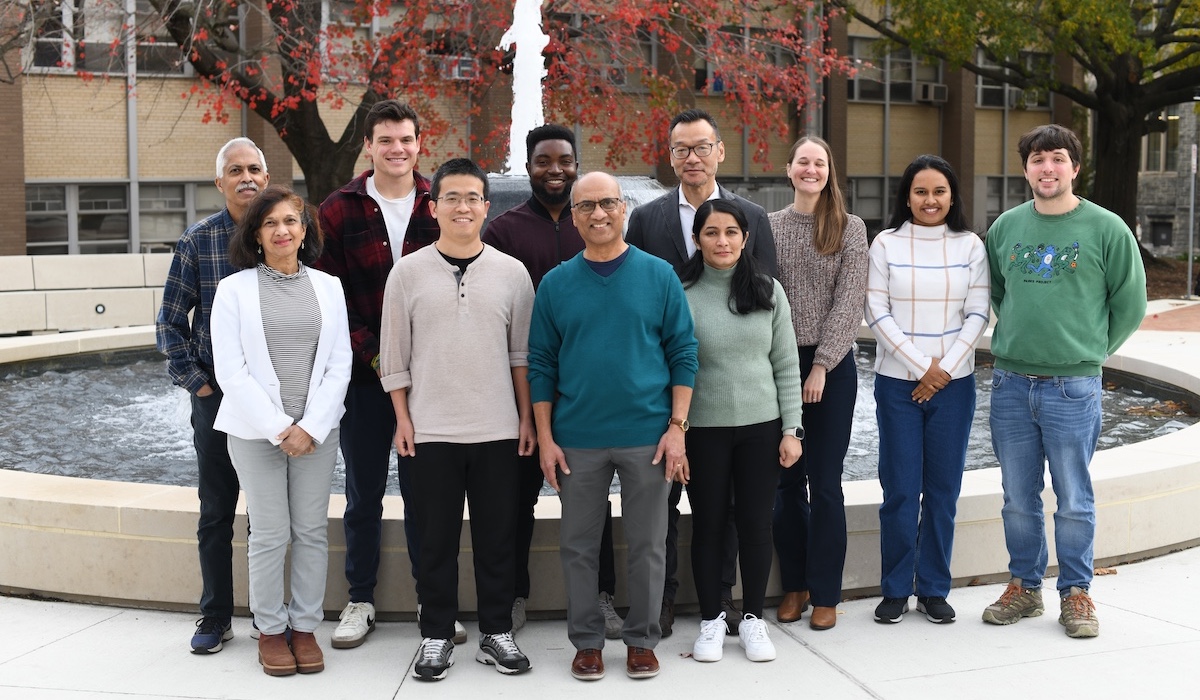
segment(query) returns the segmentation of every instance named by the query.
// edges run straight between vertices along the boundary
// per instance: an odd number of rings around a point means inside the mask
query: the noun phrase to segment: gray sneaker
[[[424,638],[419,653],[419,657],[414,666],[413,677],[423,681],[436,681],[444,679],[448,670],[453,664],[453,643],[448,639]]]
[[[511,631],[515,633],[524,626],[527,620],[527,615],[526,611],[527,599],[524,597],[516,597],[512,603],[511,618],[512,626]]]
[[[1099,622],[1096,615],[1095,606],[1087,591],[1077,587],[1071,587],[1065,596],[1061,596],[1059,623],[1064,626],[1067,636],[1074,638],[1096,637],[1099,633]]]
[[[1009,583],[1006,589],[997,601],[985,609],[982,616],[983,621],[993,624],[1006,625],[1018,622],[1021,618],[1040,616],[1044,611],[1041,592],[1040,588],[1036,589],[1022,588],[1022,580],[1014,578]]]
[[[615,610],[613,603],[613,596],[606,592],[601,591],[598,595],[598,604],[604,618],[605,636],[608,639],[621,639],[624,621]]]
[[[501,674],[519,674],[531,670],[531,665],[528,659],[519,649],[516,644],[510,631],[494,634],[480,635],[480,648],[476,655],[476,660],[486,665],[494,665]]]

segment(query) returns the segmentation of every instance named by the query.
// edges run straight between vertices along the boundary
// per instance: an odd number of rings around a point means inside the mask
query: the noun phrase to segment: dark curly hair
[[[258,232],[266,216],[281,202],[288,202],[299,212],[306,231],[303,244],[298,253],[299,260],[307,266],[312,264],[319,256],[322,250],[324,237],[318,223],[316,208],[306,202],[289,187],[280,185],[270,185],[253,199],[230,241],[229,250],[229,261],[235,268],[244,269],[256,267],[263,259],[258,238]]]

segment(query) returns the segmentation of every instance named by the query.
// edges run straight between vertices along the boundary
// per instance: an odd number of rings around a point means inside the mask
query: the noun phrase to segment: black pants
[[[842,487],[843,462],[848,448],[857,393],[857,375],[852,352],[848,352],[835,368],[828,371],[822,401],[804,404],[802,422],[806,434],[801,458],[791,469],[781,470],[774,515],[774,543],[779,557],[781,578],[784,591],[790,592],[810,590],[813,606],[834,607],[841,601],[841,585],[847,545],[846,520]],[[816,347],[799,347],[802,378],[807,379],[812,366]]]
[[[688,490],[693,520],[692,567],[703,620],[715,619],[721,612],[722,571],[727,552],[724,536],[727,531],[729,504],[733,500],[737,539],[737,552],[740,557],[743,586],[743,612],[761,617],[772,557],[772,508],[779,477],[779,448],[782,426],[780,418],[765,423],[736,427],[693,428],[686,435],[691,475]]]
[[[458,608],[458,562],[465,496],[470,509],[471,536],[480,632],[488,635],[510,631],[514,573],[513,541],[515,532],[518,483],[516,439],[473,444],[417,443],[412,461],[412,485],[422,532],[417,585],[422,607],[420,624],[422,637],[452,639]]]
[[[340,445],[345,463],[346,479],[346,508],[343,521],[346,544],[345,572],[351,602],[373,602],[380,561],[383,506],[396,423],[393,406],[389,395],[376,380],[355,380],[350,383],[345,400],[346,412],[341,420]],[[412,506],[415,501],[411,496],[411,458],[398,457],[398,466],[400,491],[404,502],[405,533],[413,578],[417,577],[420,524]]]
[[[540,466],[536,445],[532,456],[518,457],[520,478],[515,544],[515,580],[514,597],[530,598],[531,584],[529,572],[530,549],[535,525],[534,509],[545,481]],[[606,514],[602,536],[599,563],[599,591],[615,595],[616,580],[613,544],[611,504]]]
[[[672,484],[668,499],[668,525],[666,543],[664,602],[674,602],[679,585],[677,577],[678,565],[678,522],[680,515],[678,508],[682,495],[683,486],[677,482]],[[724,552],[721,581],[722,585],[721,594],[722,598],[732,598],[732,589],[736,584],[738,545],[738,538],[732,501],[728,506],[726,525],[724,533]]]
[[[214,429],[213,425],[224,394],[214,381],[209,382],[215,392],[205,397],[191,396],[193,439],[197,456],[200,509],[197,532],[198,550],[202,581],[200,615],[227,619],[232,616],[234,607],[232,559],[233,526],[239,491],[239,480],[228,454],[226,433]]]

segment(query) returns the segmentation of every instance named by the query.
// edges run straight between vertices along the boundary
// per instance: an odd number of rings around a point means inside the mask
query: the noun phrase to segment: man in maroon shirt
[[[325,248],[315,267],[340,278],[345,291],[354,359],[339,442],[345,460],[347,505],[344,517],[346,548],[345,568],[350,600],[331,639],[334,648],[359,647],[375,624],[374,593],[380,561],[382,506],[396,421],[390,398],[379,383],[379,339],[385,284],[395,260],[439,239],[439,226],[430,209],[430,181],[415,170],[421,146],[419,115],[409,106],[391,99],[375,103],[366,117],[365,147],[373,167],[330,195],[319,208],[320,226],[325,235]],[[399,483],[405,506],[405,532],[414,579],[420,534],[411,513],[409,465],[406,458],[399,458]],[[466,633],[456,631],[456,642],[466,641]]]

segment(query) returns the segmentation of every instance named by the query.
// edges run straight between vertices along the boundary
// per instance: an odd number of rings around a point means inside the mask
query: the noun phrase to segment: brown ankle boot
[[[302,674],[319,672],[324,669],[323,654],[317,642],[313,633],[300,632],[292,630],[291,650],[294,655],[297,671]]]
[[[258,641],[259,659],[265,673],[274,676],[286,676],[295,674],[297,670],[296,660],[288,644],[284,633],[273,635],[261,634]]]

